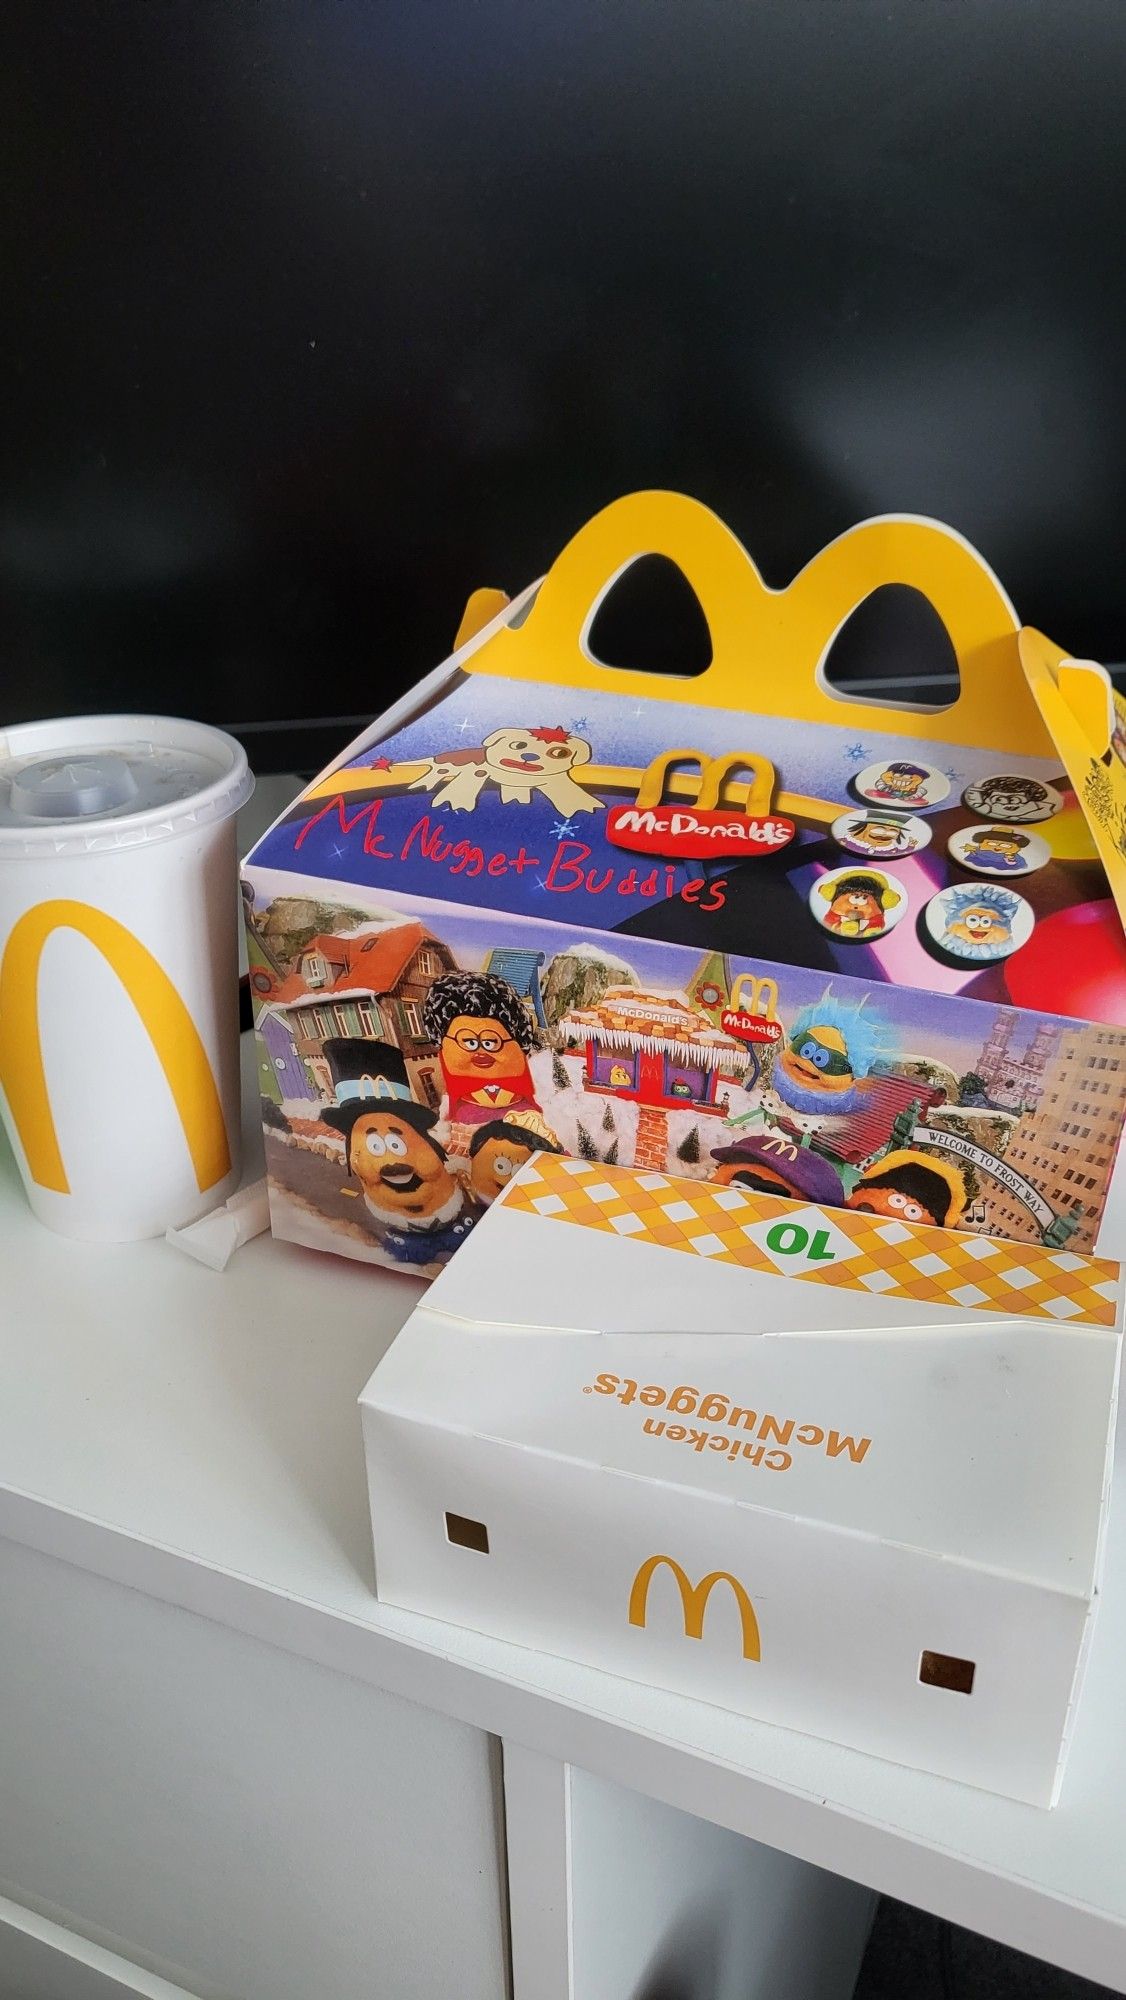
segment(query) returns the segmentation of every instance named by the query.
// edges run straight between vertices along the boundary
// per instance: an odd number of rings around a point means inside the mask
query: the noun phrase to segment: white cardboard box
[[[362,1408],[381,1599],[1045,1806],[1056,1796],[1097,1590],[1117,1383],[1119,1270],[1111,1260],[926,1229],[725,1188],[543,1155],[525,1169],[424,1298],[364,1390]]]

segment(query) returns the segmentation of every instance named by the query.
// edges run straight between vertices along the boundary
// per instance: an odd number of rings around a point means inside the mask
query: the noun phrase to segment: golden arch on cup
[[[70,899],[55,899],[32,907],[15,922],[0,962],[0,1081],[32,1180],[40,1187],[66,1195],[70,1190],[56,1131],[42,1055],[38,991],[40,961],[47,942],[58,929],[74,930],[94,946],[117,977],[151,1040],[178,1112],[201,1194],[230,1173],[231,1154],[221,1100],[203,1042],[185,1003],[160,964],[128,928],[103,911]]]
[[[663,1566],[670,1570],[677,1584],[682,1604],[685,1636],[697,1640],[702,1638],[705,1615],[710,1594],[717,1584],[726,1584],[734,1596],[739,1613],[742,1633],[742,1652],[744,1659],[758,1662],[761,1658],[761,1643],[758,1622],[752,1603],[742,1583],[729,1572],[718,1570],[711,1572],[694,1585],[681,1565],[669,1555],[655,1554],[647,1559],[638,1570],[631,1588],[629,1602],[629,1624],[644,1628],[646,1624],[649,1589],[655,1572]]]

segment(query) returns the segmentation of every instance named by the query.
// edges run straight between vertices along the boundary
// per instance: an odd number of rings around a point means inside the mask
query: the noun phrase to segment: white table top
[[[1126,1987],[1126,1509],[1121,1492],[1111,1527],[1108,1580],[1060,1806],[1048,1814],[713,1708],[388,1608],[374,1600],[357,1392],[420,1294],[415,1281],[262,1238],[238,1252],[226,1273],[218,1276],[161,1241],[126,1247],[83,1246],[49,1234],[30,1218],[8,1150],[0,1138],[0,1533],[192,1609],[872,1885],[1116,1987]]]

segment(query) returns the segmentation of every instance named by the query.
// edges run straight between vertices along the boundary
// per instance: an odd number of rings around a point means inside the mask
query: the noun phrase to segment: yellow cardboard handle
[[[770,590],[740,542],[712,511],[684,495],[653,490],[623,497],[600,512],[566,546],[553,564],[521,626],[503,628],[464,662],[469,671],[704,707],[716,707],[887,732],[895,713],[904,714],[903,735],[1051,757],[1052,745],[1019,665],[1014,611],[989,567],[957,534],[935,522],[913,517],[878,518],[856,526],[825,547],[784,590]],[[942,711],[854,701],[829,690],[820,671],[831,642],[851,612],[878,587],[892,583],[910,585],[927,597],[947,629],[958,661],[962,685],[958,699]],[[683,678],[607,667],[592,659],[587,647],[591,623],[603,598],[629,565],[646,554],[663,554],[682,570],[702,605],[712,640],[712,662],[703,674]]]
[[[756,817],[769,813],[774,789],[775,771],[772,762],[756,753],[734,752],[713,759],[697,748],[675,748],[653,758],[644,773],[637,789],[637,808],[651,809],[662,801],[670,770],[676,765],[687,762],[696,763],[700,772],[699,788],[695,803],[700,810],[718,807],[724,783],[733,770],[745,768],[751,771],[751,784],[747,786],[744,810],[749,816]]]

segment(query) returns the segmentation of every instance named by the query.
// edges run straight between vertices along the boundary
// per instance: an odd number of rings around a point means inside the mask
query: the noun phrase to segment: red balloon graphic
[[[1126,941],[1115,904],[1108,900],[1064,908],[1038,921],[1031,939],[1009,960],[1005,969],[1006,985],[1013,1000],[1020,1006],[1118,1026],[1126,1026]]]

